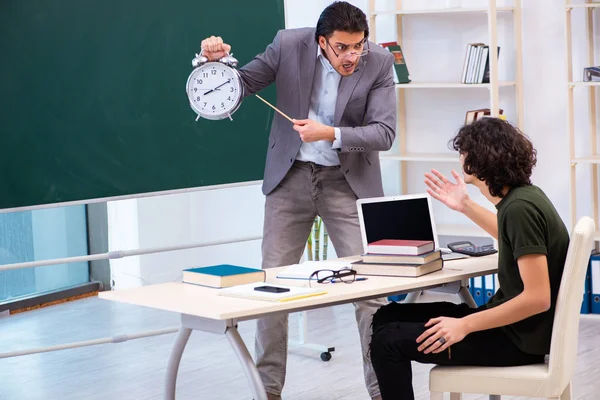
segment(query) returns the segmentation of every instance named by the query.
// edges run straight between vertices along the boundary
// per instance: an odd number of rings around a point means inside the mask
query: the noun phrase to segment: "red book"
[[[368,253],[383,254],[406,255],[420,255],[434,250],[434,241],[411,240],[383,239],[385,240],[379,240],[368,244]]]

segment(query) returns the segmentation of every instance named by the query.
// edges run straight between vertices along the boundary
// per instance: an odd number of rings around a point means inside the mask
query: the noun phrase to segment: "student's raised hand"
[[[457,183],[453,183],[437,170],[433,169],[432,168],[431,173],[425,173],[425,183],[429,188],[427,191],[430,195],[452,209],[459,212],[463,212],[465,203],[469,200],[468,192],[464,181],[460,175],[456,171],[452,170],[452,174]]]
[[[439,317],[430,319],[425,325],[428,329],[421,335],[416,340],[419,345],[418,350],[424,352],[424,354],[432,353],[439,353],[445,350],[452,345],[461,341],[470,333],[464,320],[460,318]]]
[[[218,60],[227,55],[231,50],[231,46],[223,42],[222,38],[220,37],[211,36],[211,37],[204,39],[201,43],[202,55],[206,56],[210,60]]]

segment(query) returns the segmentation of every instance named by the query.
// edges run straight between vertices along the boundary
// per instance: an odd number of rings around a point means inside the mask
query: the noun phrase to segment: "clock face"
[[[209,62],[195,69],[188,79],[187,90],[191,106],[200,116],[209,119],[222,119],[227,117],[235,111],[240,104],[241,96],[241,85],[238,73],[233,68],[221,63],[215,62]]]

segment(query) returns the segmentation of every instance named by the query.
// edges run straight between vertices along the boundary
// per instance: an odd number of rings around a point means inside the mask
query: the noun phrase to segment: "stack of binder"
[[[580,313],[583,314],[600,314],[600,254],[595,253],[591,256],[588,264],[585,281],[583,298]]]
[[[497,274],[492,274],[481,277],[482,276],[470,278],[469,283],[469,291],[474,299],[478,307],[483,305],[487,303],[496,292],[497,288],[496,282]]]

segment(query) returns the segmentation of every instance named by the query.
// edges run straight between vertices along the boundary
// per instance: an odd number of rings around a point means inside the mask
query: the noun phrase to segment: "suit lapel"
[[[299,100],[301,114],[297,117],[301,119],[308,118],[310,99],[312,89],[315,70],[317,55],[317,43],[313,40],[308,39],[304,42],[304,46],[300,55],[299,65],[300,69],[298,84],[299,83]]]
[[[338,91],[338,95],[336,103],[334,118],[334,126],[338,126],[346,106],[366,66],[367,62],[362,56],[357,67],[353,74],[347,77],[341,77],[340,84]]]

